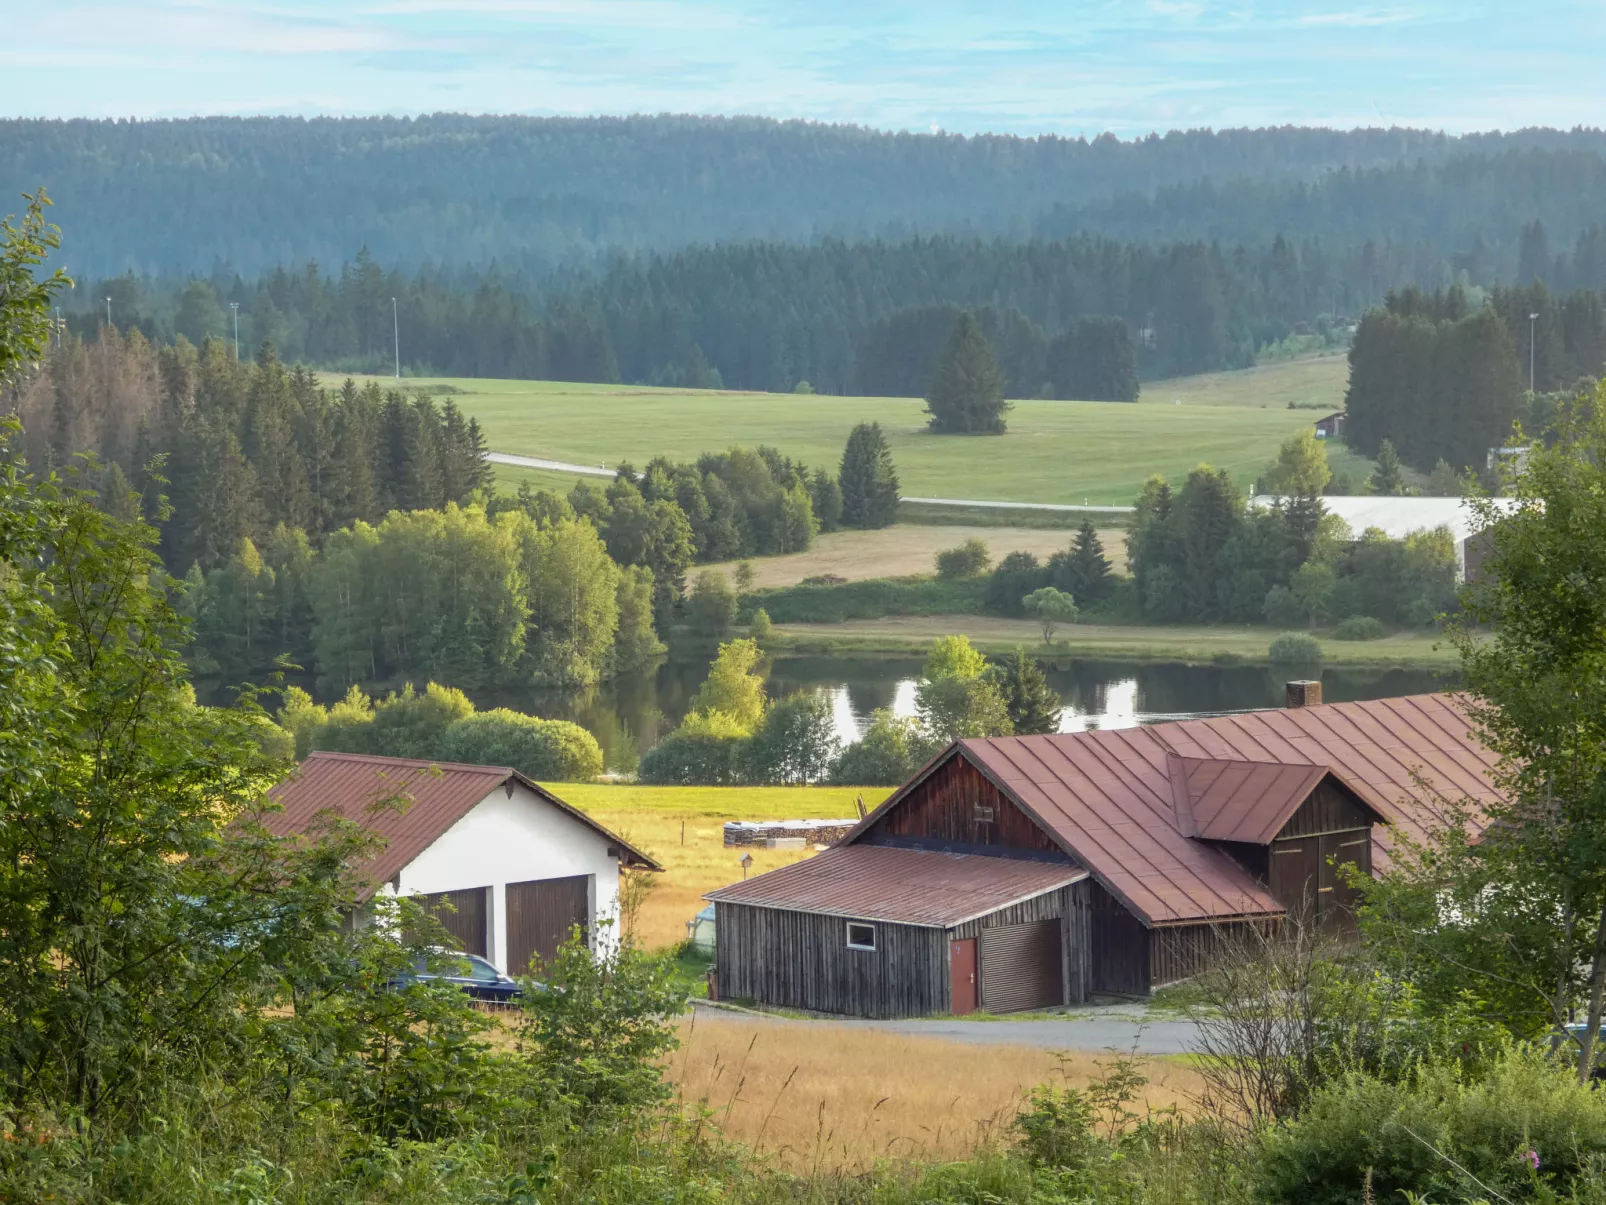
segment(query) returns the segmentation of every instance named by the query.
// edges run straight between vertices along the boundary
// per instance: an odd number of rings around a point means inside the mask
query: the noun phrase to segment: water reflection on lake
[[[1169,663],[1147,665],[1078,659],[1048,668],[1048,679],[1064,700],[1061,731],[1128,727],[1171,720],[1282,706],[1285,676],[1264,667],[1191,666]],[[623,678],[583,692],[505,691],[475,697],[480,707],[507,706],[551,717],[572,719],[591,730],[603,745],[610,767],[624,768],[682,719],[708,668],[708,659],[673,659],[646,674]],[[914,685],[922,660],[801,657],[776,660],[770,668],[768,688],[772,698],[803,690],[821,692],[831,699],[839,738],[846,743],[858,738],[874,709],[888,706],[901,716],[915,714]],[[1426,670],[1328,670],[1322,674],[1325,701],[1340,702],[1421,693],[1446,688],[1446,675]]]

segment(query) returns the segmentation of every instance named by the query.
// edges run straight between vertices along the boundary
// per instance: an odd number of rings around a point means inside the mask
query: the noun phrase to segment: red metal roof
[[[711,901],[838,916],[849,919],[949,928],[1088,877],[1080,865],[865,845],[833,847],[815,857],[706,894]]]
[[[661,870],[656,862],[567,803],[511,768],[319,751],[309,755],[293,775],[273,788],[269,796],[284,809],[265,815],[263,823],[270,832],[282,836],[307,832],[320,816],[331,814],[362,825],[385,841],[385,848],[364,868],[371,882],[362,894],[366,897],[380,884],[394,877],[496,788],[522,784],[550,804],[566,812],[619,848],[621,862]]]
[[[1475,738],[1455,696],[1441,694],[1250,713],[1119,730],[961,741],[934,761],[867,818],[845,841],[851,842],[913,789],[930,769],[949,756],[966,756],[1148,925],[1282,912],[1281,905],[1251,875],[1207,840],[1268,840],[1325,774],[1332,773],[1387,822],[1420,841],[1448,818],[1448,804],[1470,804],[1475,813],[1498,797],[1490,775],[1497,758]],[[1386,865],[1389,831],[1377,831],[1373,865]]]

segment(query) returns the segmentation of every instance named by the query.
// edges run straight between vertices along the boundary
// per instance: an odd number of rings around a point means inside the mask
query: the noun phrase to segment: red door
[[[974,1013],[978,1009],[977,939],[956,939],[951,941],[951,1012],[955,1015]]]

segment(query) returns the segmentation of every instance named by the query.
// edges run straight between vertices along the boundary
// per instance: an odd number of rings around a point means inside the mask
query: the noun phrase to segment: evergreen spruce
[[[938,433],[1001,434],[1007,429],[1004,416],[1010,407],[1004,398],[1005,379],[992,348],[972,314],[966,312],[960,315],[934,368],[926,399],[930,430]]]
[[[1406,492],[1402,466],[1392,441],[1386,438],[1381,443],[1376,462],[1376,467],[1369,481],[1372,493],[1385,496],[1398,496]]]
[[[1056,554],[1050,561],[1055,586],[1072,595],[1082,605],[1090,605],[1107,596],[1113,584],[1113,573],[1092,520],[1084,519],[1068,551]]]
[[[1023,649],[1017,647],[1013,657],[990,667],[987,673],[1002,697],[1015,734],[1026,735],[1058,732],[1063,703],[1061,698],[1048,682],[1041,663],[1027,655]]]
[[[899,484],[889,447],[879,422],[857,425],[849,436],[843,455],[838,476],[841,498],[841,525],[850,528],[869,529],[889,526],[895,520],[899,494]]]

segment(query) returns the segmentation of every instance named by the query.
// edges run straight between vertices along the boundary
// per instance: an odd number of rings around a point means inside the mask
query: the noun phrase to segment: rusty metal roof
[[[1498,797],[1490,775],[1497,758],[1472,735],[1470,723],[1453,695],[1439,694],[1239,714],[1119,730],[961,741],[933,761],[845,838],[851,843],[891,807],[896,807],[934,766],[956,754],[968,758],[1134,913],[1150,925],[1282,912],[1281,906],[1262,884],[1207,840],[1267,840],[1328,772],[1390,824],[1419,841],[1447,819],[1452,804],[1470,804],[1474,813]],[[1374,865],[1386,865],[1390,834],[1385,828],[1374,835]]]
[[[394,877],[495,789],[503,786],[511,796],[513,783],[522,784],[546,802],[573,816],[619,849],[621,862],[661,870],[656,862],[578,810],[511,768],[319,751],[310,754],[290,777],[273,788],[269,795],[283,810],[266,814],[262,822],[271,833],[283,836],[310,831],[320,817],[331,815],[357,823],[383,839],[385,846],[364,869],[370,881],[362,893],[365,898],[380,884]]]
[[[1180,827],[1185,835],[1211,840],[1264,844],[1270,843],[1320,782],[1335,775],[1325,766],[1224,759],[1181,758],[1173,755],[1168,762]]]
[[[834,847],[812,858],[706,894],[711,901],[838,916],[847,919],[950,928],[1088,877],[1081,866],[980,855],[922,851],[886,846],[850,845]]]

